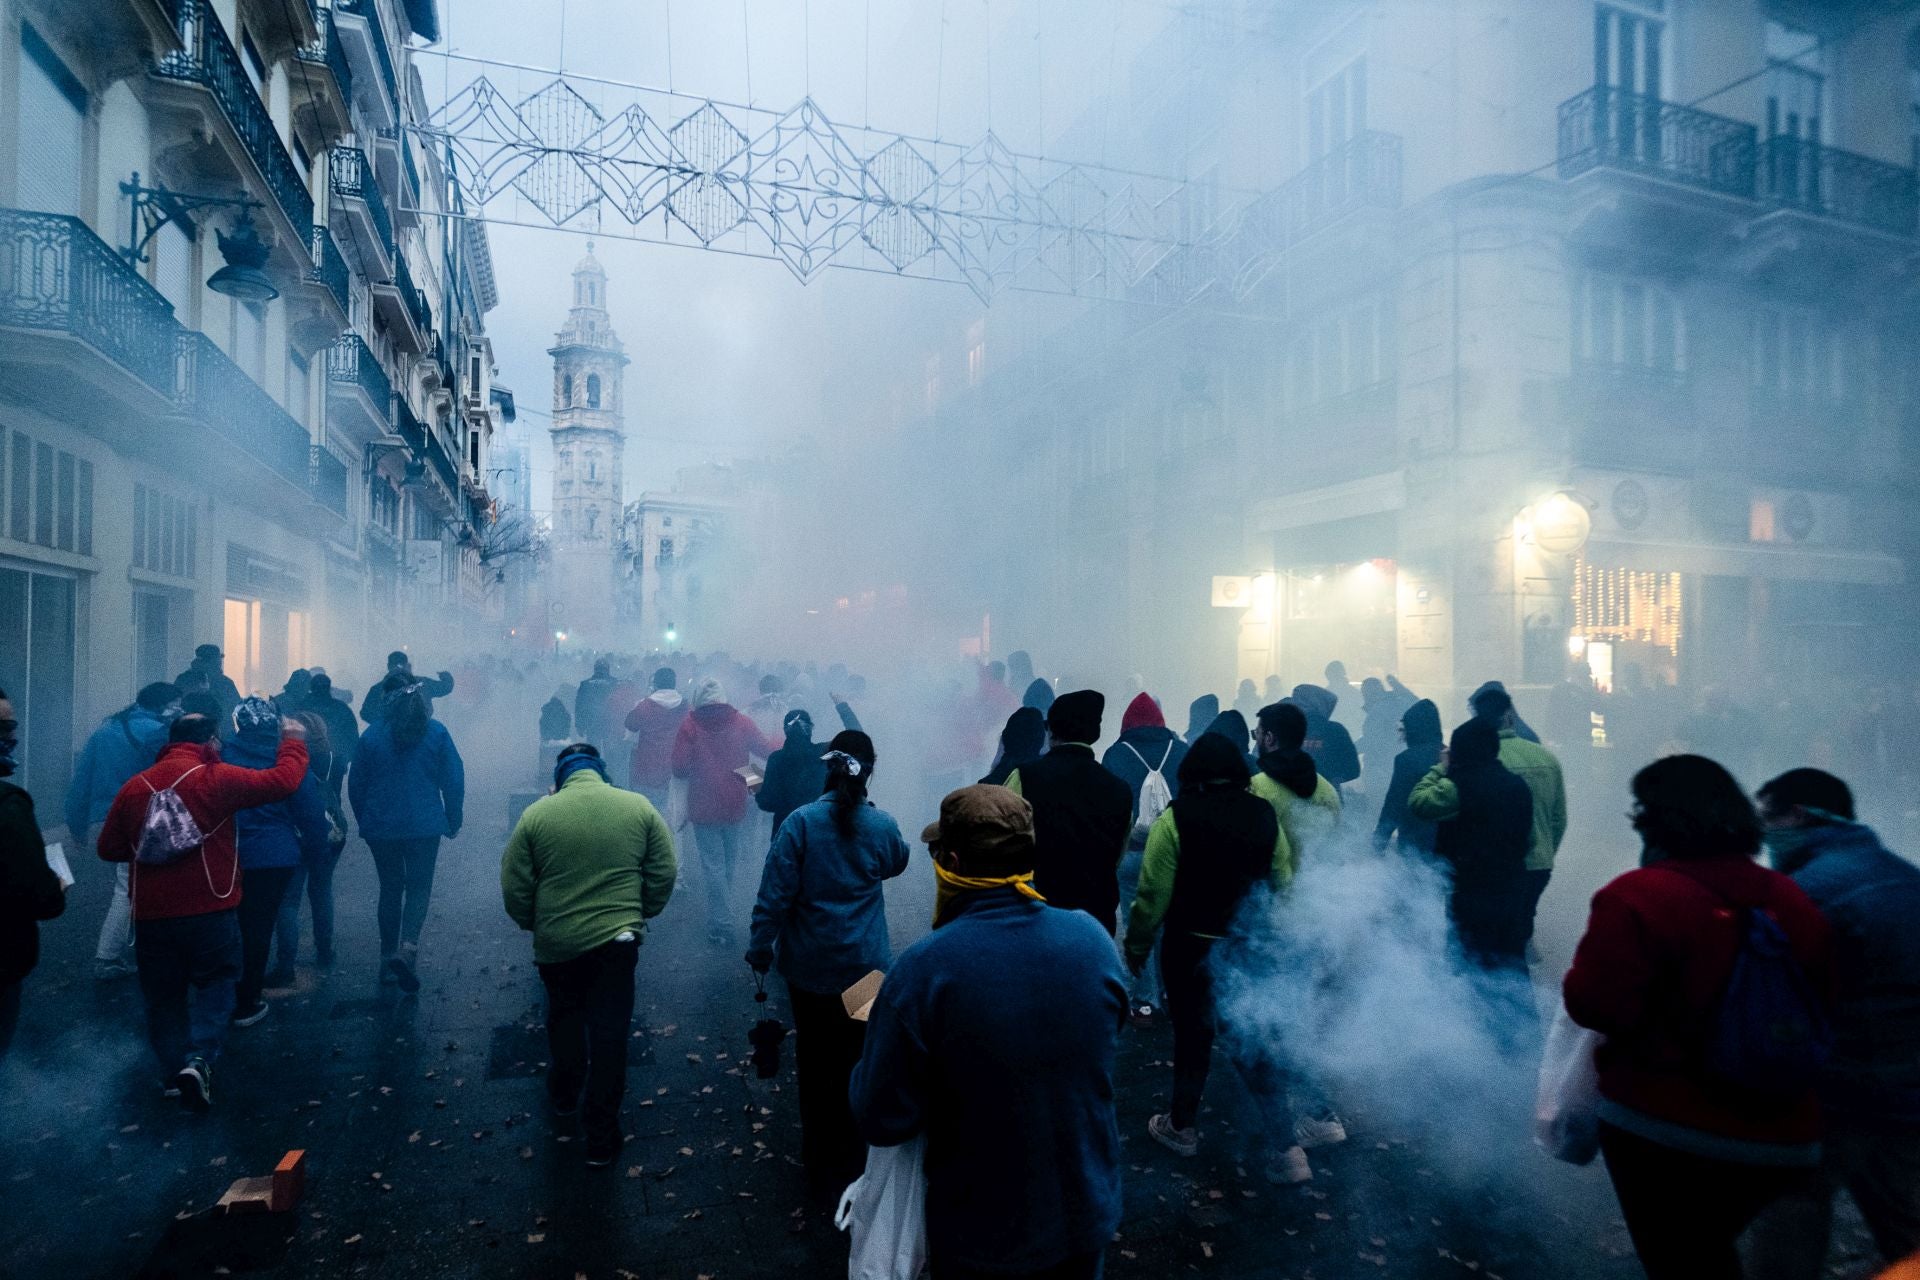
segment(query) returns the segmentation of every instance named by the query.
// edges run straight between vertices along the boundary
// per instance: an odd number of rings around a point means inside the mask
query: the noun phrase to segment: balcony
[[[309,433],[203,333],[179,330],[176,336],[177,383],[176,404],[179,412],[205,426],[304,494],[308,491],[311,441]]]
[[[344,38],[351,61],[356,65],[356,74],[363,75],[361,100],[378,128],[392,128],[398,124],[400,93],[397,66],[380,20],[376,0],[336,0],[334,8],[335,31]]]
[[[313,73],[303,72],[294,78],[294,85],[307,88],[327,124],[336,134],[350,131],[352,127],[350,111],[353,91],[353,73],[338,32],[333,23],[333,9],[317,10],[318,39],[297,49],[295,55],[300,62],[313,69]],[[330,79],[331,94],[312,92],[312,85],[326,83],[319,73]]]
[[[428,430],[426,434],[426,459],[446,487],[449,497],[457,501],[460,491],[458,471],[450,454],[436,432]]]
[[[359,431],[348,431],[349,437],[363,444],[392,433],[393,392],[386,374],[358,334],[349,332],[344,334],[327,350],[327,366],[329,401],[342,403],[353,412],[335,421],[344,427],[359,426]]]
[[[14,389],[71,402],[78,390],[76,371],[119,401],[164,410],[175,389],[174,335],[178,328],[169,302],[77,217],[0,208],[0,327],[10,331],[0,363]],[[76,343],[99,359],[74,361]]]
[[[1832,219],[1907,239],[1914,235],[1919,207],[1914,170],[1802,139],[1782,136],[1765,141],[1760,170],[1759,198],[1772,207]]]
[[[1686,370],[1605,361],[1577,360],[1562,390],[1558,414],[1566,423],[1572,456],[1576,464],[1681,473],[1692,469],[1702,434],[1696,430],[1692,379]]]
[[[310,446],[308,484],[310,493],[315,503],[343,519],[348,518],[348,469],[345,463],[323,446]]]
[[[1749,124],[1610,87],[1595,87],[1563,103],[1559,109],[1558,172],[1566,180],[1597,169],[1621,171],[1750,201],[1755,193],[1757,130]]]
[[[312,230],[310,266],[305,276],[305,283],[322,289],[337,306],[340,323],[344,326],[350,314],[350,272],[329,230],[325,227],[316,225]]]
[[[1319,158],[1278,189],[1285,242],[1294,243],[1361,208],[1397,209],[1401,202],[1402,165],[1401,140],[1397,135],[1365,130]]]
[[[430,433],[414,414],[405,399],[396,401],[395,414],[398,433],[416,458],[424,458]]]
[[[150,68],[157,79],[207,90],[233,134],[233,140],[272,197],[272,203],[286,221],[285,231],[291,244],[306,245],[313,217],[313,201],[302,173],[287,150],[222,25],[205,0],[180,0],[178,33],[182,48],[164,55]]]
[[[393,259],[393,280],[373,285],[373,294],[387,318],[388,327],[413,353],[424,354],[430,350],[433,338],[432,317],[425,297],[414,284],[404,255],[396,252]]]
[[[390,215],[375,180],[374,170],[365,153],[354,147],[338,146],[330,149],[328,163],[330,190],[336,198],[335,213],[346,222],[364,257],[381,268],[368,274],[383,274],[395,259],[394,234]]]

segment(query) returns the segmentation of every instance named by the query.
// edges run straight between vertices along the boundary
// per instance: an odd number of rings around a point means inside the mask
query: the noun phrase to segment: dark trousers
[[[325,852],[295,868],[284,894],[276,927],[277,968],[291,971],[297,959],[302,891],[311,906],[312,931],[316,956],[323,965],[332,961],[334,931],[333,875],[343,847],[330,845]]]
[[[1810,1179],[1812,1170],[1740,1164],[1697,1156],[1658,1144],[1603,1123],[1599,1143],[1629,1231],[1648,1280],[1741,1280],[1743,1273],[1737,1242],[1742,1234],[1768,1204]]]
[[[802,1132],[802,1156],[809,1181],[837,1192],[859,1177],[864,1167],[866,1148],[859,1135],[849,1104],[850,1078],[863,1053],[866,1025],[847,1016],[840,994],[814,993],[789,984],[788,990],[795,1031],[795,1054]]]
[[[417,945],[430,900],[439,845],[438,836],[419,839],[368,842],[374,860],[379,886],[377,915],[383,958],[396,955],[400,943]]]
[[[1748,1236],[1749,1272],[1759,1280],[1818,1280],[1824,1273],[1832,1229],[1834,1196],[1839,1189],[1846,1188],[1869,1227],[1883,1261],[1894,1263],[1920,1251],[1920,1132],[1910,1125],[1870,1123],[1829,1113],[1820,1172],[1776,1201],[1758,1218]]]
[[[566,961],[537,966],[548,995],[547,1027],[552,1061],[548,1073],[549,1098],[558,1109],[570,1110],[579,1105],[590,1150],[617,1147],[620,1139],[619,1109],[625,1093],[628,1044],[634,998],[634,978],[639,942],[610,942]]]
[[[929,1271],[934,1280],[1099,1280],[1103,1273],[1104,1251],[1075,1256],[1044,1270],[1022,1273],[986,1272],[963,1266],[944,1265],[937,1259],[931,1260]]]
[[[1210,1069],[1211,1054],[1220,1029],[1209,964],[1217,940],[1169,930],[1161,943],[1162,986],[1174,1037],[1174,1081],[1170,1120],[1177,1129],[1191,1128],[1196,1122]],[[1228,1035],[1229,1056],[1258,1107],[1270,1138],[1284,1149],[1295,1144],[1287,1074],[1271,1047],[1255,1038]]]
[[[1525,936],[1523,943],[1530,943],[1534,935],[1538,908],[1552,876],[1552,869],[1540,870],[1527,870],[1523,874],[1527,897],[1524,904]]]
[[[0,1062],[5,1059],[16,1030],[21,1006],[21,998],[24,979],[13,979],[0,983]]]
[[[236,909],[201,915],[135,922],[135,952],[141,990],[146,1008],[149,1040],[163,1071],[169,1075],[180,1070],[191,1056],[214,1061],[223,1045],[235,1006],[235,990],[242,966],[242,947]]]
[[[236,993],[237,1009],[250,1010],[260,999],[267,964],[283,897],[294,871],[294,867],[253,868],[244,872],[243,895],[237,912],[242,944],[242,970]]]

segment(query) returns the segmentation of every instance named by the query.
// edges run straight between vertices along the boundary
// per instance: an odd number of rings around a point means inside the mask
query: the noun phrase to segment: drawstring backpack
[[[135,862],[150,866],[165,866],[173,864],[204,844],[206,836],[175,789],[186,779],[206,766],[200,765],[184,773],[170,786],[160,790],[141,777],[151,794],[135,854]]]

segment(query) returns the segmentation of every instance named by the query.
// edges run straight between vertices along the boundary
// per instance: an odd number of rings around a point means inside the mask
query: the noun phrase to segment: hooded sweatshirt
[[[1123,715],[1119,739],[1102,756],[1103,765],[1128,785],[1131,791],[1137,818],[1141,791],[1150,770],[1157,770],[1163,775],[1173,796],[1179,796],[1178,771],[1191,748],[1166,726],[1160,708],[1148,694],[1142,692],[1129,704]]]
[[[1010,715],[1001,735],[998,757],[987,775],[980,780],[985,785],[1005,786],[1011,775],[1040,758],[1045,751],[1046,733],[1044,713],[1030,706],[1024,706]]]
[[[1044,715],[1051,707],[1056,695],[1051,684],[1046,679],[1036,678],[1026,687],[1021,705],[1038,710]]]
[[[328,790],[314,768],[316,762],[310,754],[307,770],[295,792],[285,799],[241,810],[234,819],[240,864],[243,870],[295,867],[324,849],[329,834]],[[276,728],[239,733],[221,748],[222,761],[248,769],[270,769],[277,759],[279,734]]]
[[[675,739],[688,713],[686,701],[676,689],[657,689],[640,701],[626,714],[624,728],[635,735],[630,757],[630,785],[634,790],[659,792],[669,786],[672,778],[672,755]]]
[[[137,703],[105,719],[88,738],[78,758],[66,798],[65,821],[74,840],[85,839],[92,825],[104,821],[116,796],[129,779],[155,762],[168,737],[168,723]]]
[[[1207,694],[1193,700],[1190,705],[1188,726],[1183,739],[1190,746],[1206,733],[1220,713],[1220,704],[1217,695]]]
[[[1332,718],[1339,699],[1333,692],[1321,686],[1303,684],[1295,687],[1289,700],[1302,709],[1308,717],[1308,727],[1303,749],[1314,759],[1318,772],[1338,788],[1360,777],[1360,761],[1348,729]]]
[[[1405,731],[1406,747],[1395,757],[1392,777],[1374,833],[1375,848],[1384,849],[1397,833],[1402,845],[1428,853],[1434,852],[1435,823],[1413,815],[1409,802],[1413,789],[1439,761],[1442,748],[1442,724],[1438,708],[1431,700],[1420,699],[1401,716],[1401,723]]]
[[[746,812],[748,792],[745,780],[735,771],[749,764],[749,756],[771,757],[778,747],[763,736],[752,720],[726,702],[717,682],[707,681],[696,689],[694,709],[683,719],[677,731],[671,755],[672,775],[688,782],[687,818],[696,825],[721,825],[739,822]]]
[[[1330,836],[1341,815],[1342,807],[1337,789],[1316,771],[1312,758],[1298,748],[1282,747],[1260,758],[1249,788],[1254,795],[1269,803],[1278,822],[1280,846],[1275,856],[1275,887],[1285,888],[1296,873],[1307,850]]]
[[[1250,773],[1257,769],[1257,762],[1250,749],[1251,733],[1248,719],[1238,709],[1230,709],[1219,714],[1207,729],[1205,733],[1220,736],[1235,744],[1246,762]]]

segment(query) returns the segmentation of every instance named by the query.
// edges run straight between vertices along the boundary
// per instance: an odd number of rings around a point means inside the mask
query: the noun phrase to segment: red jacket
[[[688,820],[697,825],[720,825],[740,821],[746,810],[748,793],[745,781],[734,771],[747,764],[749,755],[769,756],[779,745],[768,740],[748,717],[729,704],[713,703],[694,709],[680,724],[672,751],[673,776],[688,780]]]
[[[108,813],[96,846],[99,857],[110,862],[131,862],[138,845],[151,794],[178,783],[176,791],[206,837],[200,851],[166,866],[133,865],[131,876],[131,898],[136,921],[201,915],[236,908],[241,900],[241,878],[238,866],[233,817],[238,811],[287,799],[297,790],[307,770],[308,752],[303,740],[282,739],[272,768],[257,771],[221,762],[216,745],[179,743],[167,745],[154,765],[133,777],[119,792]]]
[[[634,706],[625,719],[625,728],[636,735],[630,758],[630,786],[636,790],[660,790],[668,787],[673,775],[673,750],[678,732],[688,713],[687,704],[677,691],[659,689]]]
[[[1705,1069],[1708,1039],[1721,992],[1731,975],[1740,944],[1740,917],[1733,905],[1764,908],[1775,918],[1817,991],[1831,988],[1828,924],[1795,882],[1744,857],[1668,862],[1626,873],[1600,890],[1593,901],[1590,922],[1563,985],[1567,1011],[1573,1021],[1608,1037],[1597,1058],[1602,1096],[1635,1112],[1704,1133],[1756,1143],[1803,1144],[1819,1140],[1821,1120],[1812,1090],[1784,1106],[1759,1107],[1735,1097]]]

